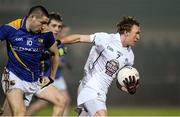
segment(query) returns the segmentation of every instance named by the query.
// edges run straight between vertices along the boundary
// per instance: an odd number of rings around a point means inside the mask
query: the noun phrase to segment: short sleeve
[[[42,33],[44,34],[45,42],[45,48],[49,48],[55,43],[55,39],[52,32],[45,32],[47,33]]]
[[[101,32],[102,33],[95,33],[90,35],[90,38],[91,42],[92,42],[96,45],[101,45],[107,42],[109,37],[109,34]]]
[[[0,26],[0,40],[2,41],[8,38],[8,35],[10,31],[11,31],[9,26],[7,25],[4,25]]]

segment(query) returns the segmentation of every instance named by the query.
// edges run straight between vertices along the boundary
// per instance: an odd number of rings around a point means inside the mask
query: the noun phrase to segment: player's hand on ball
[[[137,80],[136,81],[135,76],[129,76],[129,78],[125,78],[125,80],[123,80],[123,84],[124,82],[126,89],[127,87],[127,91],[131,94],[134,94],[135,93],[137,88],[139,85],[139,79]]]
[[[44,76],[39,79],[39,84],[41,87],[42,88],[46,87],[55,81],[53,79],[49,77]]]

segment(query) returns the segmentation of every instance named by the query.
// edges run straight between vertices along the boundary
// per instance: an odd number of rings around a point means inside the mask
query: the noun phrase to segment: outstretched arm
[[[78,43],[76,42],[90,43],[91,42],[90,37],[90,35],[82,35],[78,34],[75,34],[71,35],[64,37],[61,39],[60,39],[62,44],[63,42],[64,44],[69,43]]]

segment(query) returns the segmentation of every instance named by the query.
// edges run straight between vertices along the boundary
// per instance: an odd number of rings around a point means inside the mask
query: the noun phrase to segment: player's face
[[[128,46],[134,46],[136,42],[140,39],[140,27],[136,25],[133,25],[131,31],[129,32],[127,32],[126,42]]]
[[[30,26],[30,30],[33,32],[41,32],[42,29],[44,25],[47,25],[49,19],[47,18],[49,17],[44,16],[40,17],[42,18],[32,17]]]
[[[50,31],[53,32],[55,38],[57,38],[58,34],[62,29],[62,22],[55,20],[52,19],[48,26]]]

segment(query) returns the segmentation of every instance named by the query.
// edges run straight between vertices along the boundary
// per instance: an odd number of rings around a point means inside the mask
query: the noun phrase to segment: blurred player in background
[[[137,20],[136,20],[132,17],[125,17],[118,23],[117,28],[117,33],[115,34],[111,34],[100,32],[102,33],[97,33],[89,35],[72,35],[62,39],[62,43],[71,43],[82,42],[93,43],[90,53],[84,68],[84,76],[80,83],[80,85],[78,91],[78,96],[77,101],[79,113],[80,116],[107,116],[106,101],[106,95],[110,86],[112,82],[116,77],[117,72],[122,68],[127,65],[128,65],[132,66],[134,62],[134,55],[131,46],[134,46],[136,42],[140,39],[140,26]],[[135,78],[131,76],[129,76],[125,82],[127,83],[125,83],[127,90],[130,94],[134,94],[136,92],[136,88],[138,87],[139,82],[135,80]]]
[[[35,6],[30,9],[27,17],[22,19],[18,19],[8,24],[4,25],[0,27],[0,40],[7,40],[7,47],[8,55],[9,59],[6,67],[4,70],[2,80],[2,86],[7,98],[7,101],[10,107],[11,112],[13,116],[24,116],[26,113],[26,106],[28,106],[34,93],[37,97],[49,101],[54,104],[54,111],[53,115],[59,115],[61,107],[60,101],[61,100],[58,89],[51,85],[55,78],[57,68],[59,64],[59,55],[57,45],[54,38],[53,34],[47,30],[48,32],[42,31],[43,26],[48,24],[49,19],[49,15],[46,9],[42,6]],[[48,77],[41,76],[41,72],[40,71],[41,65],[40,63],[42,54],[45,49],[49,49],[53,54],[51,68],[51,72]]]
[[[59,88],[63,94],[65,98],[66,102],[65,109],[63,114],[64,116],[68,116],[70,108],[69,106],[70,106],[71,99],[69,94],[67,85],[65,80],[61,72],[61,76],[59,84],[56,84],[60,86]],[[67,46],[66,48],[62,43],[61,45],[63,49],[64,47],[63,51],[64,50],[63,54],[60,54],[64,56],[61,56],[62,60],[62,64],[63,65],[59,66],[58,70],[60,70],[60,71],[65,68],[68,68],[66,69],[71,70],[72,68],[70,62],[66,61],[65,58],[64,54],[66,54],[68,50]],[[65,25],[63,25],[63,27],[60,33],[58,34],[61,34],[57,37],[60,39],[63,38],[68,35],[69,35],[71,30],[69,26]]]
[[[59,89],[60,96],[61,96],[62,110],[64,110],[65,110],[65,113],[62,112],[60,115],[68,115],[68,108],[70,101],[70,97],[68,92],[67,89],[66,83],[62,75],[62,69],[66,63],[65,64],[65,60],[64,55],[66,54],[67,50],[61,43],[58,43],[58,46],[60,59],[59,59],[61,64],[60,65],[58,68],[55,79],[53,85],[57,88]],[[60,14],[56,13],[50,13],[49,16],[48,29],[53,32],[55,38],[62,38],[62,37],[67,35],[68,34],[70,30],[69,27],[63,25],[62,18],[62,17]],[[36,100],[36,101],[29,106],[28,110],[27,115],[33,115],[37,112],[48,106],[49,103],[47,101],[39,99]],[[51,65],[50,61],[51,57],[51,56],[48,50],[43,58],[45,61],[45,65],[44,74],[45,76],[49,76]]]

